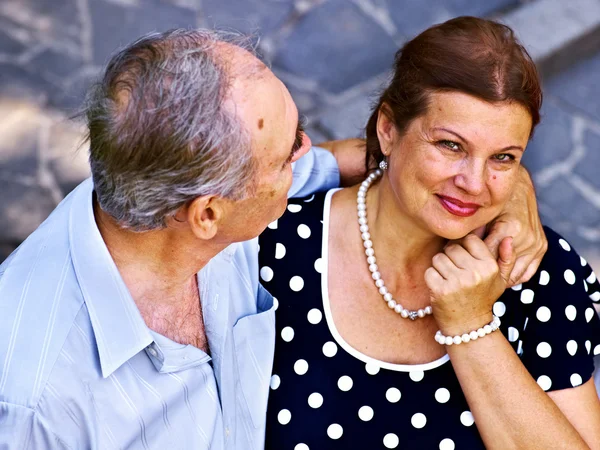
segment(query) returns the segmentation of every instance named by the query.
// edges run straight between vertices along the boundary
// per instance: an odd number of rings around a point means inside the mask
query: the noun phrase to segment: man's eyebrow
[[[302,146],[303,137],[305,120],[304,117],[300,117],[297,126],[295,139],[290,154],[286,160],[286,164],[290,162],[294,155]]]

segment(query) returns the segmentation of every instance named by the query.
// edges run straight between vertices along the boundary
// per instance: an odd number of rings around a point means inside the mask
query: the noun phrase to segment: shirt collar
[[[91,179],[87,179],[73,192],[74,196],[69,218],[69,237],[71,253],[75,272],[88,310],[96,341],[103,378],[109,376],[122,365],[153,342],[153,338],[125,284],[99,232],[93,213],[93,184]]]

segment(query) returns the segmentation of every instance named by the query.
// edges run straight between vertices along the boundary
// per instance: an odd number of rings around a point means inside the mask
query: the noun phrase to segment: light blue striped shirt
[[[203,314],[211,356],[193,346],[179,344],[149,329],[144,322],[103,241],[94,220],[92,201],[93,184],[88,179],[61,202],[52,214],[0,267],[0,450],[51,449],[227,449],[246,450],[263,448],[267,400],[275,337],[273,299],[258,282],[257,239],[232,245],[215,257],[198,274]],[[294,185],[290,194],[303,195],[337,185],[340,178],[335,160],[326,150],[314,148],[294,166]]]

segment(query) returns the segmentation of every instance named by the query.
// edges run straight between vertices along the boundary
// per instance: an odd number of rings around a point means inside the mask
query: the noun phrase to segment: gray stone
[[[45,155],[49,168],[57,182],[64,197],[83,180],[90,176],[90,172],[88,160],[88,151],[89,145],[86,144],[82,145],[84,131],[84,127],[79,127],[65,119],[54,124],[49,128],[47,154]]]
[[[573,142],[571,137],[572,129],[572,117],[570,113],[566,111],[555,101],[551,98],[545,97],[541,113],[542,117],[541,121],[535,131],[533,138],[529,143],[523,157],[523,164],[534,174],[544,168],[554,163],[565,160],[573,149]]]
[[[24,185],[20,183],[0,178],[0,192],[2,192],[2,202],[0,202],[0,230],[2,230],[2,240],[5,242],[20,242],[23,240],[37,228],[40,223],[44,221],[56,205],[49,190],[37,185]]]
[[[4,242],[0,242],[0,264],[16,249],[17,245],[18,244],[13,244]]]
[[[26,47],[23,43],[15,39],[9,35],[4,31],[0,28],[0,55],[5,55],[14,56],[18,55],[24,51]]]
[[[547,186],[537,192],[540,203],[547,206],[545,214],[548,220],[548,225],[564,229],[560,222],[565,222],[587,226],[593,226],[597,224],[599,219],[598,210],[591,205],[564,177],[558,177]]]
[[[597,55],[582,61],[549,80],[546,87],[546,92],[560,98],[566,102],[594,117],[595,119],[600,121],[600,84],[599,80],[600,68],[600,53],[595,54]]]
[[[26,100],[38,104],[45,104],[47,101],[48,93],[53,91],[56,87],[35,73],[33,73],[26,67],[21,67],[10,64],[0,63],[0,97]]]
[[[11,19],[15,23],[20,25],[31,37],[33,42],[44,44],[51,41],[61,44],[78,46],[79,42],[79,36],[81,29],[79,4],[77,0],[1,0],[0,5],[0,14]]]
[[[555,73],[582,57],[588,56],[598,50],[600,43],[600,2],[596,0],[538,0],[524,5],[513,12],[503,17],[502,21],[512,28],[529,52],[543,74],[548,75]]]
[[[598,190],[600,193],[600,135],[587,129],[585,133],[584,141],[586,150],[585,157],[574,169],[575,173],[579,175]],[[600,212],[599,214],[599,223],[600,221]]]
[[[245,33],[253,33],[266,34],[280,27],[290,16],[294,10],[294,4],[293,0],[229,0],[225,3],[221,0],[204,0],[202,3],[202,9],[203,15],[202,20],[205,25],[209,27],[228,28],[234,29]]]
[[[366,95],[362,95],[344,104],[334,106],[321,114],[319,122],[324,130],[335,139],[341,139],[364,136],[364,130],[367,121],[370,116],[373,99]]]
[[[430,26],[434,24],[443,22],[454,17],[466,15],[484,17],[498,11],[518,4],[516,0],[495,0],[483,1],[461,0],[442,0],[412,1],[399,2],[395,0],[386,0],[390,16],[402,35],[410,39]]]
[[[82,67],[83,63],[81,57],[75,56],[56,48],[47,48],[32,59],[28,64],[42,77],[52,83],[58,86],[62,86],[67,78],[73,74]]]
[[[0,117],[4,118],[0,124],[0,134],[2,138],[0,142],[0,175],[33,177],[37,176],[39,162],[38,157],[39,133],[41,122],[43,118],[41,111],[37,106],[18,100],[0,99]]]
[[[339,93],[351,87],[385,71],[391,66],[397,46],[392,39],[370,18],[365,16],[356,5],[344,0],[331,0],[312,9],[298,23],[292,32],[280,46],[273,64],[295,75],[319,82],[322,88],[332,93]]]
[[[77,75],[71,83],[63,88],[57,89],[50,93],[48,104],[65,112],[69,115],[76,113],[81,107],[87,91],[93,82],[97,80],[99,74],[84,72]]]
[[[103,31],[94,33],[93,40],[93,57],[96,64],[103,65],[108,61],[109,57],[113,52],[138,38],[142,35],[154,31],[165,31],[172,28],[180,27],[189,28],[197,25],[197,13],[193,10],[162,3],[155,0],[146,1],[143,5],[135,6],[120,5],[101,0],[95,0],[90,3],[90,10],[94,29]]]

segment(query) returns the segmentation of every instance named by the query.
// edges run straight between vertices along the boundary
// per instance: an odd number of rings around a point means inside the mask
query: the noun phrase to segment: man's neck
[[[130,293],[144,316],[146,311],[176,310],[188,310],[193,303],[199,300],[198,289],[196,283],[196,274],[217,254],[225,247],[210,244],[200,245],[191,232],[185,229],[175,229],[171,228],[142,232],[136,232],[122,228],[96,204],[94,208],[95,218],[101,235]]]

